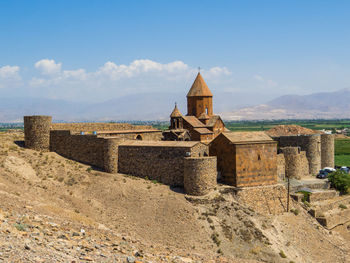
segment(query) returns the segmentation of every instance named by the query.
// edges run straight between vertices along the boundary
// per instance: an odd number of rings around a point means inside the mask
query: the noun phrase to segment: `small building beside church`
[[[222,182],[233,186],[240,187],[268,185],[272,185],[277,183],[277,143],[264,132],[224,132],[215,138],[209,145],[209,156],[217,156],[217,166],[219,177]]]

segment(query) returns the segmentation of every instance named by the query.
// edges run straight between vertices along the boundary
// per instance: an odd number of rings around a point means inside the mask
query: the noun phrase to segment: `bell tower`
[[[175,106],[173,111],[170,116],[170,125],[169,129],[173,130],[174,129],[183,129],[183,121],[181,112],[178,110],[177,105],[175,102]]]
[[[190,116],[200,117],[203,114],[205,114],[209,116],[209,117],[213,115],[213,109],[212,98],[213,96],[207,85],[199,72],[187,95],[187,115]]]

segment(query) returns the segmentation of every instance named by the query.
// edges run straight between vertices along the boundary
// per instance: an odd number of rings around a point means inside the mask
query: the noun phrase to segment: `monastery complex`
[[[226,185],[246,203],[270,213],[277,213],[285,211],[286,190],[283,181],[286,177],[298,179],[317,173],[321,167],[334,167],[334,135],[324,134],[284,134],[264,132],[229,132],[220,116],[213,113],[213,95],[199,72],[187,95],[187,115],[181,114],[176,104],[170,116],[170,125],[168,130],[162,132],[150,126],[141,126],[122,123],[53,123],[50,116],[24,116],[25,147],[40,151],[53,151],[65,157],[88,164],[110,173],[121,173],[154,180],[175,187],[182,187],[187,195],[207,195],[218,183]]]

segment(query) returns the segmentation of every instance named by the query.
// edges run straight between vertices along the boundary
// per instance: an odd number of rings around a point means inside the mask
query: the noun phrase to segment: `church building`
[[[170,116],[170,124],[169,129],[163,133],[165,140],[185,140],[209,142],[226,129],[224,124],[219,115],[213,115],[213,95],[199,72],[192,86],[187,95],[187,115],[183,117],[176,104],[174,109]]]

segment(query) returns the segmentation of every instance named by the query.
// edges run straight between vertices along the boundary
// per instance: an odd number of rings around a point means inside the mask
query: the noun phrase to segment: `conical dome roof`
[[[187,97],[197,97],[208,96],[212,97],[213,96],[210,90],[202,77],[200,73],[199,72],[190,90],[187,95]]]
[[[171,114],[170,116],[171,118],[176,117],[182,117],[182,115],[180,111],[178,110],[176,102],[175,105],[174,109]]]

